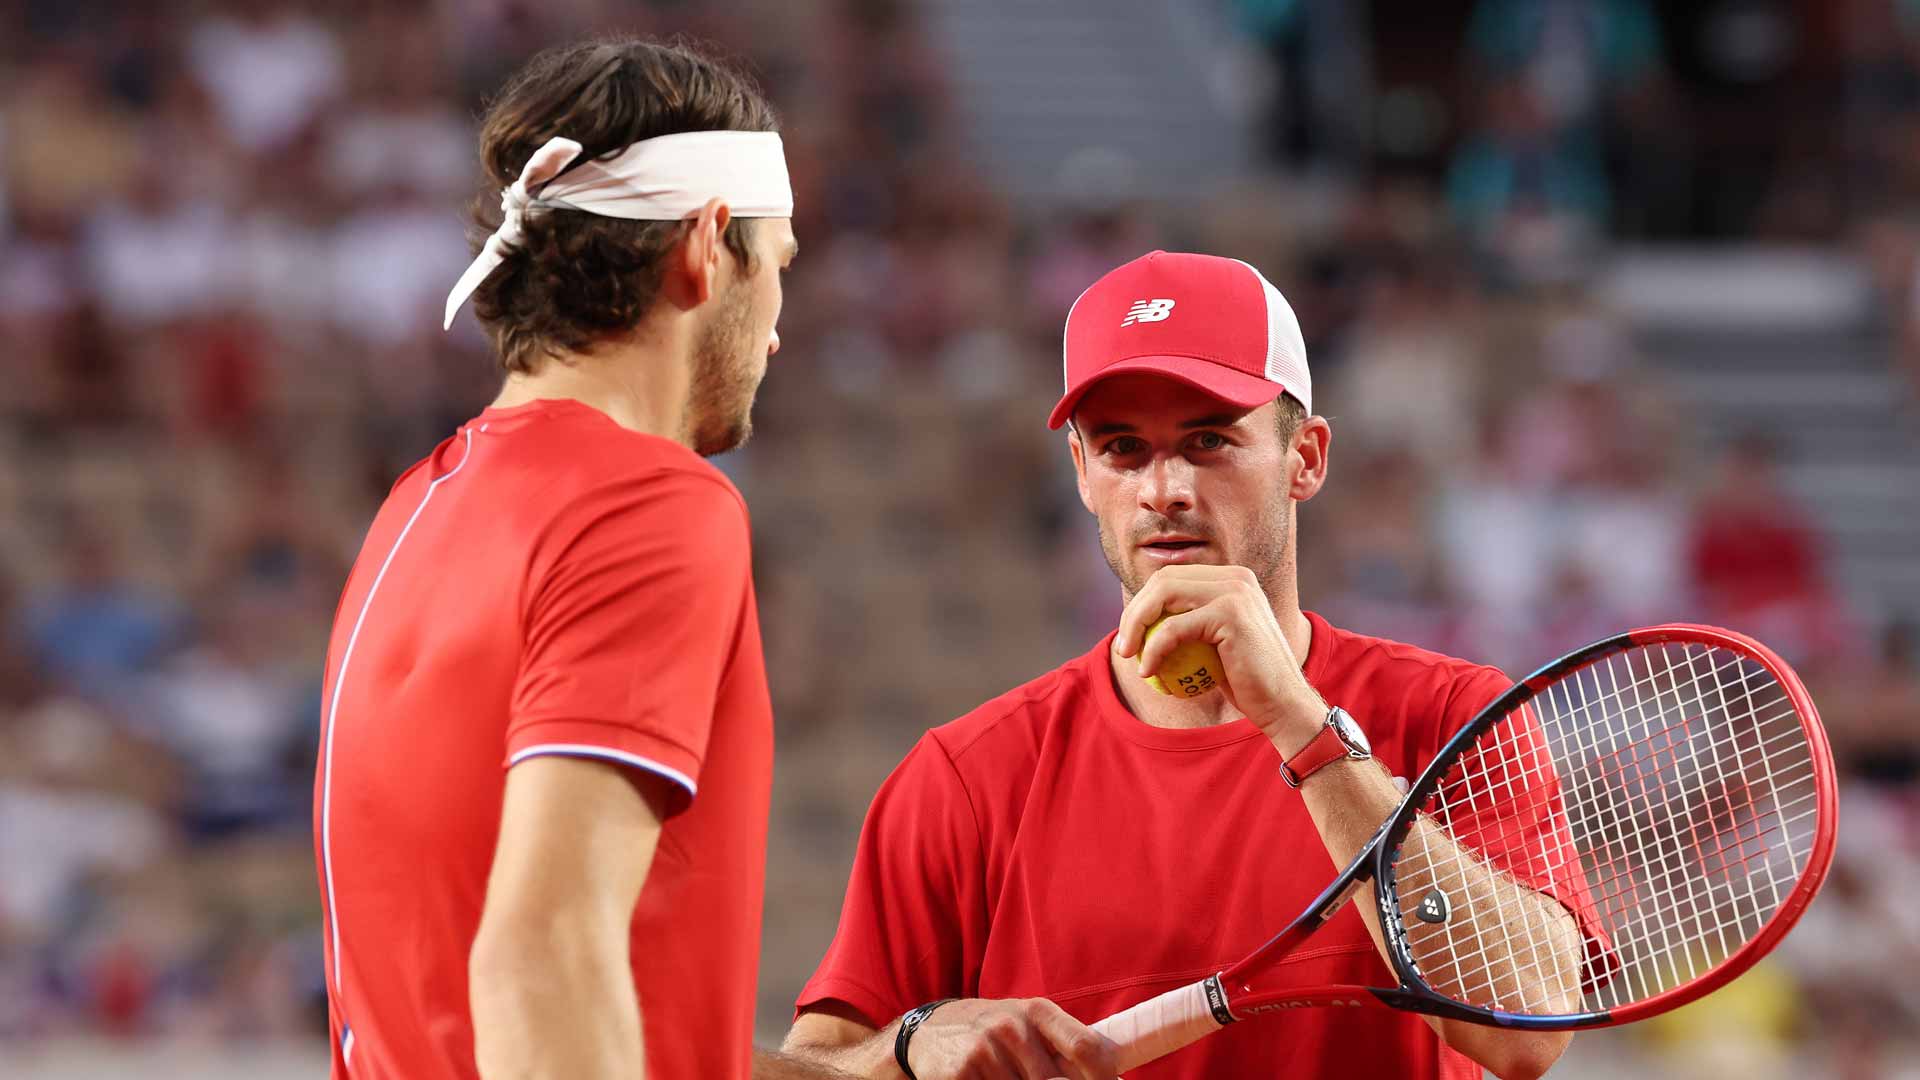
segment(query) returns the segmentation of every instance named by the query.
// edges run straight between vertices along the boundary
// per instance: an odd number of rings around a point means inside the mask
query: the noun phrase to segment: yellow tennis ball
[[[1189,641],[1178,645],[1161,663],[1158,674],[1147,677],[1147,682],[1154,690],[1169,696],[1196,698],[1218,688],[1224,671],[1218,652],[1209,642]],[[1164,616],[1147,628],[1143,642],[1148,641],[1165,620]]]

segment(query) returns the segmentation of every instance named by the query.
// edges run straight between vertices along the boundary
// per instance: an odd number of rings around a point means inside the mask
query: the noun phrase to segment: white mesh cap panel
[[[1297,318],[1285,298],[1255,267],[1236,259],[1260,281],[1265,297],[1268,329],[1265,377],[1280,384],[1302,404],[1308,414],[1313,414],[1311,380],[1303,337]]]

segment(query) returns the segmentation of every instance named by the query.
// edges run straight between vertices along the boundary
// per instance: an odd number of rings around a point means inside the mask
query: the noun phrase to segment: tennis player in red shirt
[[[1298,324],[1283,297],[1250,266],[1230,259],[1156,252],[1103,276],[1071,308],[1065,335],[1066,390],[1049,425],[1066,425],[1081,498],[1098,522],[1103,549],[1128,601],[1120,627],[1087,654],[927,734],[883,785],[866,818],[837,936],[801,997],[786,1049],[870,1078],[1112,1078],[1114,1046],[1083,1025],[1219,970],[1280,930],[1357,853],[1447,737],[1510,684],[1500,671],[1335,627],[1298,605],[1295,510],[1327,481],[1330,423],[1311,413],[1311,386]],[[1310,1009],[1236,1026],[1130,1073],[1133,1080],[1298,1076],[1380,1080],[1539,1076],[1559,1057],[1570,1035],[1502,1030],[1381,1010]],[[1394,984],[1370,904],[1346,906],[1294,962],[1301,984]],[[1143,680],[1172,646],[1189,639],[1214,643],[1227,674],[1225,691],[1187,700],[1161,696]],[[1539,904],[1515,916],[1539,923],[1514,930],[1564,942],[1577,966],[1581,940],[1572,915],[1535,882]],[[1144,629],[1165,612],[1175,613],[1142,652]]]
[[[341,600],[327,663],[315,811],[335,1080],[826,1077],[828,1071],[751,1050],[772,758],[772,726],[749,563],[748,512],[733,485],[704,459],[746,439],[753,395],[779,342],[780,273],[795,255],[791,191],[771,109],[746,79],[690,50],[613,38],[544,52],[510,81],[482,121],[481,157],[503,192],[492,234],[448,301],[448,322],[469,294],[507,374],[499,398],[398,480],[370,530]]]

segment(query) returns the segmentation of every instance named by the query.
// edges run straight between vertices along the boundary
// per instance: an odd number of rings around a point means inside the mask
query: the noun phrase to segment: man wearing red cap
[[[1336,628],[1298,605],[1294,509],[1326,482],[1331,426],[1311,411],[1311,383],[1298,322],[1283,297],[1251,265],[1212,256],[1155,252],[1108,273],[1075,301],[1065,328],[1065,390],[1049,426],[1066,427],[1079,490],[1128,603],[1118,629],[1083,656],[925,735],[880,789],[863,830],[837,936],[800,998],[787,1049],[874,1078],[1112,1078],[1115,1047],[1084,1025],[1215,971],[1253,949],[1305,908],[1399,801],[1395,778],[1415,776],[1452,733],[1510,684],[1498,670]],[[1236,1025],[1130,1074],[1135,1080],[1276,1075],[1411,1078],[1535,1077],[1555,1062],[1571,1036],[1494,1029],[1379,1010],[1311,1009]],[[1293,962],[1300,984],[1391,984],[1371,906],[1347,905]],[[1144,680],[1179,642],[1211,642],[1226,672],[1224,691],[1184,700],[1160,695]],[[1168,615],[1148,646],[1145,627]]]

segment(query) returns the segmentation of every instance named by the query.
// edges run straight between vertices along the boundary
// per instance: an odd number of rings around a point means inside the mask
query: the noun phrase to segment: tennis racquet
[[[1748,969],[1782,939],[1821,888],[1832,859],[1837,816],[1835,771],[1815,707],[1793,670],[1765,646],[1731,630],[1676,624],[1636,630],[1591,644],[1540,669],[1493,701],[1445,745],[1357,857],[1292,925],[1232,967],[1108,1017],[1092,1026],[1119,1045],[1123,1072],[1166,1055],[1230,1023],[1307,1006],[1381,1006],[1492,1025],[1541,1030],[1603,1027],[1643,1019],[1702,997]],[[1286,985],[1281,964],[1370,879],[1398,987]]]

